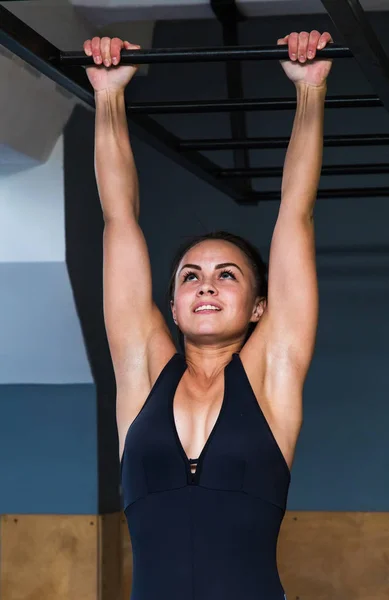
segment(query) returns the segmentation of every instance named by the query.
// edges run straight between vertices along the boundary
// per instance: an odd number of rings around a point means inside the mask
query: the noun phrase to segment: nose
[[[213,295],[216,293],[216,289],[215,288],[212,284],[208,282],[204,282],[199,288],[198,291],[198,295],[202,296],[203,295],[208,294]]]

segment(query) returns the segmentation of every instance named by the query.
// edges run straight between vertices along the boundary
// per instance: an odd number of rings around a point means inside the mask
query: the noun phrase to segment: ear
[[[255,304],[253,310],[252,316],[250,320],[250,322],[258,322],[262,316],[266,309],[266,298],[262,297],[257,297],[255,301]]]
[[[176,310],[174,304],[174,303],[171,299],[170,304],[170,305],[172,313],[173,320],[176,325],[177,325],[176,314]]]

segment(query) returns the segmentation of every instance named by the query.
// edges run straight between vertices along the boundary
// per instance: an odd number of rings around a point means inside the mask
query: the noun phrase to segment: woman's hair
[[[169,296],[169,300],[173,302],[175,290],[175,280],[178,267],[183,257],[189,250],[203,241],[212,240],[223,240],[235,245],[244,253],[252,269],[254,275],[256,288],[255,295],[267,300],[268,289],[267,272],[267,266],[256,247],[242,237],[225,231],[218,231],[202,235],[193,237],[179,248],[172,262],[171,271],[171,276],[168,290]],[[245,341],[249,338],[257,323],[250,323]],[[184,350],[183,335],[177,326],[180,347]]]

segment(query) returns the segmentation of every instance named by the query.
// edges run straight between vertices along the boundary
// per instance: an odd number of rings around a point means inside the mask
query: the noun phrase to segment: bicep
[[[304,379],[311,361],[315,344],[318,316],[318,292],[315,257],[315,241],[313,221],[310,217],[280,212],[274,231],[270,250],[267,306],[263,317],[247,343],[254,352],[257,345],[265,343],[266,347],[265,352],[266,356],[276,356],[289,363],[292,370],[298,379]]]
[[[316,267],[314,221],[310,216],[280,211],[273,235],[270,252],[269,267],[268,305],[268,322],[269,344],[273,343],[275,347],[285,346],[292,358],[301,369],[308,368],[313,352],[316,336],[318,316],[318,289]]]
[[[103,283],[104,297],[104,320],[118,387],[126,382],[128,374],[148,370],[151,352],[155,354],[150,344],[160,348],[164,355],[164,344],[168,354],[172,344],[167,326],[159,310],[152,299],[152,289],[151,270],[147,245],[142,231],[135,219],[130,219],[122,221],[106,223],[103,240],[104,248]]]

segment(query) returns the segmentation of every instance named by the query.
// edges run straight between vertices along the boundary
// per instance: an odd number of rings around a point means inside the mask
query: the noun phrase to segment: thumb
[[[283,45],[288,43],[289,35],[288,35],[283,38],[278,39],[277,41],[277,45]]]

